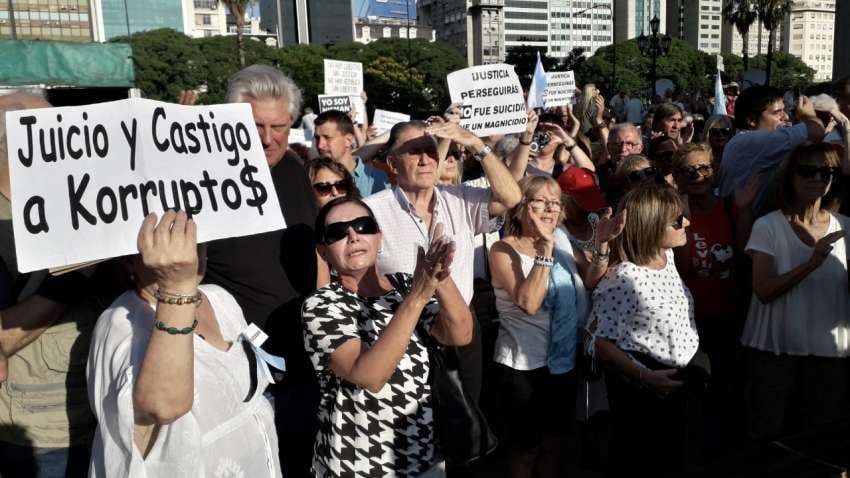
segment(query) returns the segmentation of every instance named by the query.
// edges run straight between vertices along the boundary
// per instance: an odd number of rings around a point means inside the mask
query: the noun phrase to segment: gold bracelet
[[[158,302],[174,305],[179,305],[198,304],[201,302],[202,298],[200,290],[196,291],[196,293],[191,295],[186,295],[167,292],[158,289],[153,293]]]

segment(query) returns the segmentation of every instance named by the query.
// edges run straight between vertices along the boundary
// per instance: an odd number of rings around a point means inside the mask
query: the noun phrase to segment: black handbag
[[[477,404],[468,394],[462,384],[457,365],[457,356],[454,348],[441,346],[420,326],[416,326],[420,331],[419,335],[428,350],[430,367],[429,382],[431,386],[435,433],[439,448],[448,465],[463,465],[468,464],[494,451],[498,445],[498,440],[490,428],[484,415]]]

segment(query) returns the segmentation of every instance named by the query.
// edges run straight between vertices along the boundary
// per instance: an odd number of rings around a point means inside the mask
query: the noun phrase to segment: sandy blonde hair
[[[621,199],[618,205],[618,212],[627,209],[627,220],[623,232],[613,240],[611,246],[617,261],[628,261],[638,265],[645,265],[658,255],[661,249],[667,226],[678,216],[682,213],[683,205],[679,196],[673,188],[666,185],[647,183],[631,190]]]
[[[505,236],[522,236],[522,216],[528,206],[528,201],[533,199],[538,192],[547,187],[558,192],[561,197],[562,206],[557,219],[557,224],[562,223],[564,218],[563,197],[559,186],[556,180],[549,176],[528,176],[519,181],[519,185],[522,193],[522,201],[507,212],[507,220],[505,226]]]

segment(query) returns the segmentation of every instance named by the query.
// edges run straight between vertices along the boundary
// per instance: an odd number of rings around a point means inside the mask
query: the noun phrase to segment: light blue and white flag
[[[725,95],[723,88],[721,76],[721,72],[718,70],[716,77],[715,92],[715,105],[713,113],[715,115],[726,115],[727,113]]]
[[[539,51],[537,53],[537,61],[534,73],[527,97],[527,104],[528,108],[545,108],[545,92],[547,85],[547,80],[546,73],[543,67]]]

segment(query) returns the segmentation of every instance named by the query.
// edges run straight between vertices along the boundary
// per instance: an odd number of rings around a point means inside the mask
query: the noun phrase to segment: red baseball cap
[[[589,211],[595,211],[607,207],[607,203],[599,188],[597,179],[595,173],[585,168],[577,167],[570,167],[563,172],[558,178],[558,182],[563,193],[571,197],[582,210]]]

